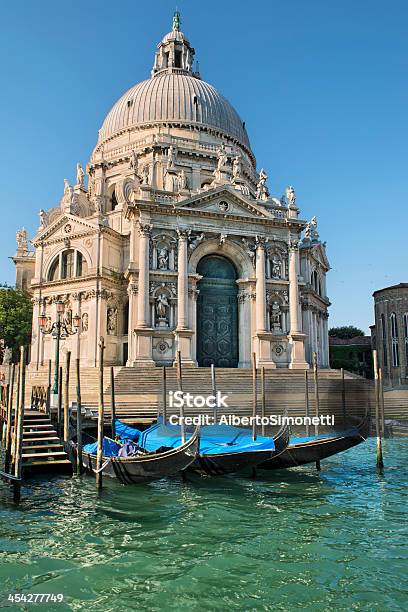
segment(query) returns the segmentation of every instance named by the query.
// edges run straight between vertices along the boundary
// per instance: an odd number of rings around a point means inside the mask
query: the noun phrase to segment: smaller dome
[[[172,30],[172,31],[165,35],[162,40],[158,45],[158,47],[161,45],[165,45],[170,42],[175,42],[184,43],[188,45],[190,44],[188,40],[183,33],[183,32],[176,30]]]

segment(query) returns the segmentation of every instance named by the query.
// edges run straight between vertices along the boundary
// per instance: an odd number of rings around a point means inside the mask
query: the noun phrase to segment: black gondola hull
[[[358,427],[355,435],[333,435],[333,437],[308,441],[297,444],[289,444],[285,450],[279,455],[264,462],[258,466],[261,469],[268,469],[266,470],[289,468],[319,461],[349,449],[359,444],[365,440],[368,434],[369,428],[369,419],[367,416]]]
[[[119,457],[103,457],[103,476],[113,478],[118,480],[124,484],[136,484],[156,480],[173,475],[188,468],[190,464],[194,462],[199,445],[199,435],[197,430],[194,435],[183,445],[162,453],[142,455],[134,457],[121,458]],[[97,460],[96,455],[82,451],[82,457],[83,465],[88,472],[95,473]]]

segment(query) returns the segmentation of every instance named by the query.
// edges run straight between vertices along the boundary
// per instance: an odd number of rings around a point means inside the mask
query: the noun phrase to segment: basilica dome
[[[163,71],[129,89],[116,103],[107,115],[99,134],[99,140],[103,141],[128,128],[165,124],[178,124],[184,126],[215,129],[231,137],[246,148],[250,148],[248,136],[242,121],[232,105],[210,84],[192,75],[182,73]]]
[[[167,34],[157,46],[151,78],[133,86],[117,101],[107,115],[99,132],[99,145],[127,131],[140,130],[157,126],[185,128],[216,133],[245,149],[253,157],[245,125],[232,105],[211,85],[201,79],[198,70],[193,71],[193,61],[195,53],[188,40],[179,29],[179,22],[174,22],[172,31]]]

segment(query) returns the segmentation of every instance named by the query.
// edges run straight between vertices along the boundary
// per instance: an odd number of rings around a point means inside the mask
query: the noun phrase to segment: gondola
[[[342,431],[332,431],[317,436],[301,437],[291,437],[287,448],[280,454],[267,460],[259,465],[258,468],[267,470],[289,468],[319,461],[358,445],[366,439],[368,435],[370,426],[370,415],[367,413],[358,425]]]
[[[103,455],[102,470],[104,476],[117,479],[124,484],[132,484],[146,482],[163,478],[177,473],[186,469],[195,459],[199,447],[200,435],[198,427],[184,444],[173,447],[166,445],[159,445],[149,453],[126,457]],[[87,471],[95,473],[97,458],[96,453],[82,449],[82,459],[83,465]],[[163,451],[164,446],[169,447]],[[110,441],[118,446],[116,442]]]
[[[260,463],[283,452],[289,442],[289,429],[287,425],[283,426],[274,437],[258,436],[253,440],[251,430],[222,424],[205,426],[201,428],[199,450],[195,459],[189,466],[189,470],[213,476],[240,472],[256,466]],[[157,423],[140,433],[137,440],[140,445],[148,450],[164,445],[174,447],[180,443],[181,435],[180,427],[176,425],[164,424],[160,418]],[[191,436],[191,429],[186,426],[186,437]],[[116,428],[117,433],[120,433],[120,423],[118,420]]]

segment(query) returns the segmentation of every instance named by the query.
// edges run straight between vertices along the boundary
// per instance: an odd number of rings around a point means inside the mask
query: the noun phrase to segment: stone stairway
[[[67,454],[64,450],[63,445],[54,428],[50,420],[46,415],[36,411],[29,410],[25,410],[23,426],[22,461],[23,474],[27,472],[39,471],[43,472],[48,470],[69,472],[72,468]]]

